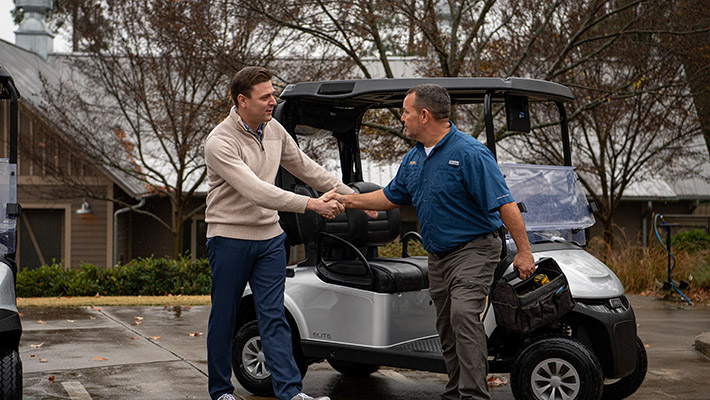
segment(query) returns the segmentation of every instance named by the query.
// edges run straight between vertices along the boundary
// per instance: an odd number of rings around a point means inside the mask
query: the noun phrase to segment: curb
[[[703,333],[695,337],[695,349],[702,353],[706,356],[710,357],[710,333]]]

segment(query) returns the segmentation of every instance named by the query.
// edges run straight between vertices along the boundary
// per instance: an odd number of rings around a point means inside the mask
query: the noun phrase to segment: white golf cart
[[[572,166],[567,121],[563,103],[573,100],[570,90],[562,85],[536,80],[513,78],[425,78],[413,79],[361,80],[300,83],[286,87],[274,115],[297,140],[302,135],[325,132],[336,139],[343,181],[362,193],[379,188],[362,180],[359,133],[364,113],[373,109],[399,108],[407,90],[420,83],[436,83],[448,89],[454,105],[483,104],[487,144],[495,155],[494,112],[496,105],[505,105],[508,130],[530,132],[528,109],[543,102],[558,110],[564,166],[502,165],[502,170],[514,197],[528,209],[524,215],[535,258],[553,257],[566,276],[576,305],[570,312],[531,333],[521,334],[498,327],[491,305],[482,317],[488,338],[489,368],[491,372],[510,372],[512,391],[516,399],[621,399],[633,394],[643,381],[647,365],[645,349],[636,333],[635,316],[619,280],[610,269],[583,249],[585,229],[595,222]],[[281,223],[288,236],[287,245],[305,245],[307,259],[289,268],[284,302],[293,337],[294,355],[303,375],[311,362],[326,360],[342,374],[367,376],[383,365],[435,372],[446,372],[435,326],[435,310],[428,293],[427,257],[408,255],[407,242],[419,234],[401,232],[400,210],[381,212],[376,220],[357,210],[350,210],[329,222],[313,213],[281,215]],[[233,351],[233,369],[241,385],[258,396],[272,393],[270,374],[264,362],[252,295],[248,287],[240,305]],[[276,183],[284,189],[315,197],[320,195],[282,169]],[[378,258],[378,248],[402,235],[404,245],[401,258]],[[512,271],[513,243],[508,239],[508,248],[496,271],[496,279]]]

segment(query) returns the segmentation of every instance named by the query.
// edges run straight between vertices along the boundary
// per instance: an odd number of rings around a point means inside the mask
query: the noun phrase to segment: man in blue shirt
[[[446,89],[437,85],[425,84],[411,88],[404,99],[402,120],[408,137],[417,140],[416,146],[406,154],[394,179],[383,189],[365,194],[333,195],[347,207],[368,210],[383,210],[413,204],[420,224],[424,247],[428,251],[430,293],[437,309],[437,325],[449,378],[445,391],[440,397],[445,400],[490,399],[486,377],[488,372],[486,334],[479,316],[484,310],[495,267],[500,257],[502,243],[496,232],[504,224],[515,242],[518,251],[513,263],[522,279],[531,276],[535,268],[521,213],[510,194],[501,172],[492,154],[482,143],[458,130],[449,119],[450,98]]]

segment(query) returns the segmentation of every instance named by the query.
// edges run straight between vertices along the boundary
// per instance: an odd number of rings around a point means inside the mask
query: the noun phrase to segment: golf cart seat
[[[326,222],[325,230],[318,233],[316,240],[317,253],[316,273],[319,278],[328,283],[382,293],[397,293],[420,290],[428,288],[428,274],[427,259],[423,257],[383,258],[377,257],[377,247],[388,243],[396,238],[399,234],[401,224],[399,210],[380,211],[376,219],[368,217],[364,212],[357,210],[348,210],[338,218]],[[365,193],[379,189],[378,185],[365,182],[359,182],[349,185],[358,192]]]

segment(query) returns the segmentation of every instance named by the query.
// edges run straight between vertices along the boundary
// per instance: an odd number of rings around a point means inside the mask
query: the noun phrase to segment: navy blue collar
[[[444,145],[446,141],[448,141],[450,137],[452,137],[454,133],[454,132],[459,131],[458,130],[454,123],[451,120],[449,121],[450,125],[450,129],[448,133],[443,137],[437,143],[432,149],[428,156],[426,157],[433,155],[437,148],[438,148]],[[417,142],[416,146],[420,148],[423,153],[424,151],[424,146],[421,142]]]
[[[263,138],[263,128],[265,124],[266,123],[261,123],[257,129],[256,133],[252,131],[250,127],[244,122],[242,121],[243,124],[246,130],[257,138],[258,141],[261,142]]]

